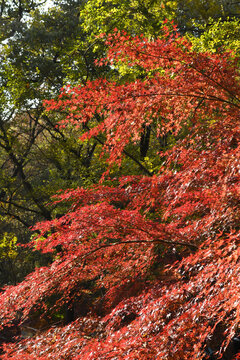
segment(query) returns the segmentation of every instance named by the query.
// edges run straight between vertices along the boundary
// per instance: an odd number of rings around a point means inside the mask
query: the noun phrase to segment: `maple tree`
[[[140,71],[141,75],[126,83],[117,82],[100,79],[75,87],[65,87],[57,99],[45,102],[47,110],[62,113],[65,117],[60,126],[74,125],[83,131],[82,142],[90,138],[101,139],[103,153],[108,153],[109,171],[104,175],[106,181],[87,189],[79,188],[58,193],[54,201],[68,207],[66,214],[59,218],[37,224],[33,229],[37,234],[31,244],[36,250],[53,253],[54,261],[50,266],[39,268],[18,285],[5,287],[0,297],[0,313],[3,330],[16,324],[21,325],[35,313],[53,316],[65,306],[70,307],[76,302],[85,303],[85,312],[80,313],[76,320],[65,326],[54,327],[40,331],[32,338],[4,345],[3,359],[45,359],[49,358],[94,359],[205,359],[207,348],[230,359],[236,356],[229,350],[233,336],[238,337],[240,320],[239,271],[240,166],[239,130],[240,90],[238,60],[232,52],[219,54],[195,52],[190,42],[165,26],[161,38],[151,42],[142,36],[131,37],[117,30],[105,38],[109,49],[107,58],[99,60],[99,65],[108,62],[112,67]],[[150,129],[160,166],[158,172],[111,179],[111,164],[120,164],[130,143],[138,144],[147,125]],[[164,149],[157,143],[162,136],[170,133],[174,140],[168,149]]]

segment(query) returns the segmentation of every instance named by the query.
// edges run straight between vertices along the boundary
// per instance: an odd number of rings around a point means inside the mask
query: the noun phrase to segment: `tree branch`
[[[198,249],[198,246],[192,243],[187,243],[179,241],[175,241],[175,242],[162,239],[157,239],[155,240],[137,240],[123,241],[115,243],[105,244],[98,247],[90,251],[82,256],[81,258],[85,258],[103,249],[119,245],[134,244],[138,244],[142,243],[149,244],[158,243],[162,243],[167,244],[173,246],[179,245],[188,247],[192,249]]]

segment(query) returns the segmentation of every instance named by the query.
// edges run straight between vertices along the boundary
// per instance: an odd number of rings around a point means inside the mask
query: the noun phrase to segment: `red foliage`
[[[54,310],[86,292],[86,282],[91,282],[93,291],[104,289],[105,294],[102,299],[102,319],[93,316],[98,306],[93,301],[91,318],[79,319],[67,327],[52,329],[32,339],[5,347],[4,359],[32,358],[95,359],[203,359],[205,345],[210,344],[220,354],[224,352],[232,337],[237,335],[240,321],[240,297],[239,293],[240,253],[239,247],[240,239],[239,223],[240,217],[240,153],[239,140],[240,96],[239,71],[231,54],[221,54],[195,53],[187,40],[168,34],[161,39],[151,42],[143,38],[131,38],[117,32],[108,38],[110,47],[108,59],[113,65],[120,60],[131,67],[138,66],[145,71],[145,78],[121,85],[103,80],[98,80],[83,86],[65,89],[56,101],[47,102],[47,110],[68,111],[67,121],[90,129],[82,138],[95,136],[102,132],[106,135],[105,149],[110,153],[109,162],[120,161],[126,145],[131,141],[135,142],[140,138],[143,126],[151,124],[156,127],[156,137],[169,131],[176,137],[176,144],[169,150],[158,155],[166,159],[158,175],[150,176],[122,177],[116,187],[99,185],[89,189],[70,190],[58,195],[56,201],[70,203],[68,213],[59,219],[38,224],[35,229],[41,232],[34,244],[43,252],[53,251],[61,244],[62,254],[49,267],[38,269],[17,286],[7,287],[0,297],[0,314],[3,326],[12,325],[18,312],[22,311],[22,321],[37,308],[46,309],[48,296],[58,294]],[[139,295],[127,291],[122,302],[114,300],[124,285],[137,279],[145,279],[147,288]],[[153,267],[157,265],[159,274],[152,277]],[[182,260],[174,264],[175,254],[181,255]],[[168,262],[170,266],[166,274],[162,268]]]

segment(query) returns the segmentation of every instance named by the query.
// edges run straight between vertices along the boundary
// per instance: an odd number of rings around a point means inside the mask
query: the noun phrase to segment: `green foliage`
[[[115,27],[120,30],[125,30],[130,33],[135,34],[139,34],[143,33],[151,37],[155,37],[159,35],[159,32],[162,27],[162,22],[166,17],[171,18],[176,7],[176,1],[172,1],[160,2],[156,0],[146,0],[148,1],[134,0],[129,1],[127,0],[109,0],[105,1],[101,0],[95,1],[91,0],[87,2],[80,15],[83,20],[83,28],[89,35],[91,40],[96,40],[95,37],[101,33],[111,33]],[[98,42],[95,42],[95,47],[98,47]]]
[[[201,52],[208,51],[217,52],[221,51],[232,50],[239,55],[240,47],[240,21],[236,19],[232,20],[228,19],[227,21],[223,21],[219,20],[215,21],[212,19],[210,24],[202,26],[203,34],[198,38],[191,36],[191,39],[194,45],[195,49]]]
[[[234,17],[238,17],[240,13],[240,7],[238,2],[225,0],[210,0],[206,1],[198,0],[177,0],[177,7],[174,18],[176,23],[180,29],[182,33],[189,32],[192,34],[199,36],[204,31],[203,26],[208,26],[212,23],[210,22],[219,20],[226,21],[228,18],[232,20]]]
[[[67,81],[86,81],[95,67],[91,50],[87,53],[82,53],[79,44],[85,41],[84,35],[80,27],[79,10],[82,1],[58,1],[49,9],[45,11],[34,2],[26,0],[17,2],[6,1],[1,4],[0,15],[2,22],[0,26],[1,53],[0,82],[0,183],[1,187],[0,210],[5,219],[1,226],[1,232],[16,233],[20,242],[28,242],[29,236],[28,227],[41,219],[54,217],[58,211],[46,208],[50,198],[59,189],[80,186],[87,186],[98,180],[102,173],[104,166],[99,165],[99,158],[93,156],[95,152],[99,154],[99,149],[93,141],[87,143],[83,145],[77,140],[81,132],[56,128],[57,121],[62,117],[57,113],[49,117],[44,114],[42,107],[42,100],[54,96]]]
[[[17,238],[14,234],[8,233],[5,232],[2,236],[0,240],[0,261],[4,258],[15,259],[17,256],[18,255],[17,248],[16,243],[17,245]]]
[[[171,1],[163,0],[159,1],[155,0],[149,0],[145,1],[139,0],[133,0],[129,1],[125,0],[109,0],[105,1],[101,0],[96,1],[88,0],[80,13],[84,31],[88,34],[88,38],[93,42],[95,49],[101,46],[101,42],[95,38],[97,34],[104,33],[111,33],[115,27],[120,30],[125,30],[129,33],[136,35],[142,34],[151,38],[159,37],[163,20],[167,19],[175,22],[182,33],[190,32],[191,34],[198,35],[204,32],[203,26],[209,26],[212,20],[217,22],[221,19],[225,21],[228,19],[231,20],[240,15],[240,7],[238,2],[223,0],[222,1],[216,0],[205,1],[193,0],[179,0]]]

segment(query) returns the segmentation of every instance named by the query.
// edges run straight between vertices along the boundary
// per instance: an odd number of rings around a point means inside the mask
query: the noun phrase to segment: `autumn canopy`
[[[212,53],[195,51],[189,40],[182,38],[172,26],[165,26],[161,37],[152,41],[142,36],[132,37],[116,29],[111,35],[102,35],[109,49],[107,57],[98,61],[99,66],[110,66],[113,71],[118,68],[124,75],[116,80],[98,79],[76,87],[66,86],[55,100],[45,102],[46,111],[59,113],[59,127],[78,127],[82,143],[95,138],[102,146],[102,157],[107,159],[108,169],[100,183],[88,188],[80,188],[59,192],[53,200],[55,204],[61,203],[65,210],[63,215],[53,220],[40,223],[34,227],[33,249],[53,254],[53,261],[49,266],[38,268],[16,286],[7,286],[0,296],[0,314],[3,332],[23,324],[35,314],[51,319],[62,310],[80,306],[79,314],[71,323],[51,326],[32,337],[4,346],[3,359],[157,359],[161,360],[208,359],[211,353],[231,359],[233,337],[238,338],[240,323],[240,146],[240,103],[239,60],[233,52]],[[131,155],[130,150],[140,143],[142,159],[134,161],[141,171],[139,175],[111,177],[111,169],[122,164]],[[150,167],[146,165],[146,152],[150,147],[155,159]]]

